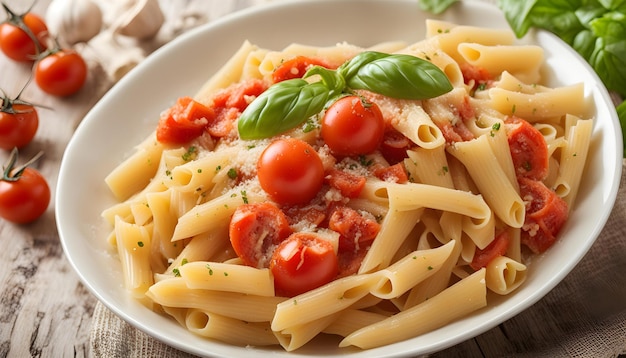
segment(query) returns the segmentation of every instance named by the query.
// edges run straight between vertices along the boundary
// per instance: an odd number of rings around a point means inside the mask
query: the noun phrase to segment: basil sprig
[[[237,121],[240,138],[245,140],[268,138],[296,127],[312,116],[322,111],[326,105],[346,93],[358,89],[368,90],[393,98],[419,100],[437,97],[452,90],[452,86],[445,74],[436,66],[425,60],[410,55],[390,54],[372,51],[365,51],[342,65],[336,70],[330,70],[320,66],[316,66],[308,70],[302,79],[290,79],[272,85],[249,105]],[[310,82],[305,79],[315,75],[319,76],[320,81]]]

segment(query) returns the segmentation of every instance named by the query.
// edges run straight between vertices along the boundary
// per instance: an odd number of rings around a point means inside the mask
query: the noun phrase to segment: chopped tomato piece
[[[463,101],[457,109],[459,115],[464,123],[465,123],[470,120],[473,120],[476,116],[475,110],[469,100],[469,96],[465,95]]]
[[[296,225],[304,221],[313,225],[318,226],[323,223],[327,216],[325,208],[314,206],[286,206],[281,208],[286,214],[291,225]]]
[[[516,171],[516,175],[535,180],[544,180],[548,174],[549,166],[549,158],[547,145],[544,137],[535,127],[525,120],[515,116],[509,118],[505,121],[508,131],[508,140],[513,163]]]
[[[328,64],[321,60],[304,56],[298,56],[294,58],[286,61],[285,61],[279,66],[275,70],[272,75],[272,78],[275,83],[290,79],[298,78],[302,78],[306,71],[312,67],[317,65],[322,67],[331,68]]]
[[[259,79],[251,79],[242,82],[236,83],[216,93],[213,98],[213,102],[216,109],[225,108],[234,108],[242,112],[246,109],[250,102],[266,90],[268,86],[265,82]]]
[[[392,128],[386,130],[383,136],[383,140],[380,146],[381,155],[391,164],[399,163],[408,157],[407,150],[414,146],[413,142],[400,132]]]
[[[215,117],[208,125],[207,130],[213,136],[219,138],[227,136],[232,131],[235,121],[247,107],[251,101],[265,91],[268,86],[263,80],[253,79],[234,84],[226,88],[215,94],[213,98],[213,107],[216,113]]]
[[[444,120],[443,121],[434,119],[434,122],[440,129],[446,141],[446,143],[450,144],[458,142],[468,141],[475,138],[474,134],[472,133],[462,120],[459,120],[453,125],[450,121]]]
[[[526,214],[524,223],[521,234],[521,242],[527,246],[535,253],[542,253],[555,243],[557,235],[568,218],[568,204],[554,192],[545,186],[542,182],[521,177],[518,181],[520,185],[520,193],[522,198],[526,203]]]
[[[241,258],[245,265],[260,268],[267,268],[274,250],[283,240],[292,233],[285,215],[280,209],[273,204],[265,203],[245,204],[237,208],[231,218],[229,229],[229,234],[231,243],[236,254]]]
[[[339,267],[339,271],[337,277],[338,278],[349,276],[357,273],[360,267],[362,262],[366,255],[369,249],[368,247],[362,247],[357,250],[343,251],[338,252]]]
[[[340,234],[339,243],[339,251],[354,251],[374,240],[380,230],[380,224],[373,219],[366,218],[353,209],[346,206],[338,206],[331,212],[328,228]]]
[[[210,108],[196,101],[189,97],[180,97],[172,107],[162,113],[156,131],[157,141],[169,144],[184,144],[194,139],[202,134],[206,125],[215,117],[215,112]]]
[[[469,63],[463,63],[460,67],[462,73],[464,78],[464,83],[467,85],[473,85],[473,89],[475,89],[482,85],[491,83],[493,79],[489,72],[484,68],[468,64]]]
[[[275,250],[271,260],[270,267],[274,280],[276,295],[291,297],[319,287],[335,279],[338,272],[338,259],[330,242],[319,237],[313,233],[297,232],[285,239]]]
[[[330,186],[334,188],[339,190],[344,197],[355,198],[359,196],[364,187],[366,183],[366,178],[362,176],[355,175],[347,172],[335,169],[331,169],[326,177]]]
[[[470,267],[476,270],[485,267],[494,259],[505,254],[507,250],[510,240],[509,235],[507,231],[503,231],[494,237],[492,242],[483,249],[476,249],[472,262],[470,263]]]
[[[408,182],[408,176],[404,166],[402,163],[398,163],[391,166],[383,167],[376,168],[374,171],[374,175],[380,179],[384,181],[391,181],[396,183],[400,183],[400,184]]]

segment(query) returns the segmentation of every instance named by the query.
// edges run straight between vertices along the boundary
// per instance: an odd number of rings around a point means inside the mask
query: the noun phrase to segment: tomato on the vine
[[[48,36],[48,30],[46,25],[42,18],[32,12],[27,12],[23,14],[16,14],[4,4],[2,4],[7,13],[7,19],[0,24],[0,48],[6,56],[16,61],[34,61],[39,54],[46,49],[46,40]]]
[[[270,269],[273,275],[276,294],[282,296],[292,297],[321,286],[333,280],[337,275],[339,269],[337,256],[331,243],[319,237],[315,233],[298,232],[291,235],[280,244],[275,250],[270,263]]]
[[[19,95],[14,99],[10,99],[6,95],[1,98],[2,102],[0,109],[0,148],[6,150],[10,150],[14,148],[21,148],[27,145],[34,137],[38,129],[39,119],[37,111],[33,105],[19,99]]]
[[[323,184],[324,178],[324,169],[322,161],[313,147],[304,141],[293,138],[276,140],[268,145],[259,158],[257,165],[257,173],[260,184],[264,191],[268,193],[272,199],[281,204],[294,205],[307,203],[316,196]]]
[[[50,201],[51,195],[49,186],[45,178],[35,169],[27,167],[39,157],[34,158],[26,164],[16,168],[14,165],[17,159],[17,150],[13,150],[10,157],[7,165],[4,169],[3,177],[0,181],[0,216],[6,220],[19,224],[26,224],[32,222],[37,219],[46,211]]]
[[[374,103],[368,102],[357,96],[346,96],[339,99],[328,108],[322,120],[321,131],[321,136],[334,154],[344,156],[351,156],[367,154],[372,152],[377,149],[382,142],[385,130],[385,122],[380,108]]]
[[[35,82],[44,92],[61,97],[72,95],[82,88],[87,78],[88,68],[86,62],[80,54],[72,50],[60,49],[56,48],[37,61],[35,68]]]

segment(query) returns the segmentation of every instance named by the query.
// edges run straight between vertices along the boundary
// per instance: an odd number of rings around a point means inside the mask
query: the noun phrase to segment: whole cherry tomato
[[[46,39],[48,36],[48,30],[44,21],[36,14],[29,12],[22,14],[16,14],[4,4],[2,4],[7,13],[7,18],[4,22],[0,24],[0,48],[6,56],[16,61],[34,61],[39,54],[46,49]]]
[[[321,136],[334,154],[342,156],[351,156],[367,154],[372,152],[378,148],[384,138],[385,125],[382,113],[379,108],[375,103],[367,102],[357,96],[347,96],[341,98],[331,105],[326,112],[322,120],[321,131]]]
[[[276,294],[282,296],[292,297],[321,286],[333,280],[337,276],[339,268],[338,259],[332,244],[313,233],[298,232],[291,235],[280,244],[275,250],[270,263],[270,269],[273,275]]]
[[[261,187],[279,204],[293,205],[306,203],[315,197],[322,186],[324,179],[324,169],[322,161],[313,147],[304,141],[293,138],[276,140],[268,145],[260,156],[257,165],[257,173]]]
[[[2,98],[2,105],[0,108],[0,148],[7,150],[15,148],[21,148],[27,145],[34,137],[38,128],[39,120],[37,111],[32,104],[20,100],[19,95],[15,99],[11,99],[6,96]]]
[[[4,218],[5,220],[20,224],[24,224],[32,222],[37,219],[46,211],[50,201],[51,195],[49,186],[45,178],[35,169],[27,166],[39,157],[37,157],[18,168],[14,167],[17,156],[17,150],[13,150],[9,159],[9,163],[5,168],[2,179],[0,181],[0,217]]]
[[[68,96],[73,94],[80,90],[86,81],[88,69],[87,65],[81,55],[74,51],[62,49],[54,49],[38,61],[35,66],[35,81],[42,91],[57,96]]]

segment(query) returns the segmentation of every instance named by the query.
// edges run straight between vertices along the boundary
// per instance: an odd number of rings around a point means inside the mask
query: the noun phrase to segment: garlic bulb
[[[73,45],[79,42],[84,42],[88,41],[100,32],[103,22],[103,16],[99,6],[90,0],[55,0],[50,3],[46,13],[46,22],[49,30],[52,35],[57,37],[59,41],[67,45]]]
[[[112,83],[116,83],[125,75],[146,57],[146,53],[141,47],[136,45],[136,41],[131,38],[125,38],[117,36],[112,30],[105,30],[98,34],[88,42],[77,47],[77,51],[87,60],[93,61],[100,65],[108,81]]]
[[[116,10],[116,22],[112,24],[111,28],[113,28],[116,33],[142,40],[150,39],[156,35],[165,21],[164,15],[159,5],[158,0],[124,0]]]

